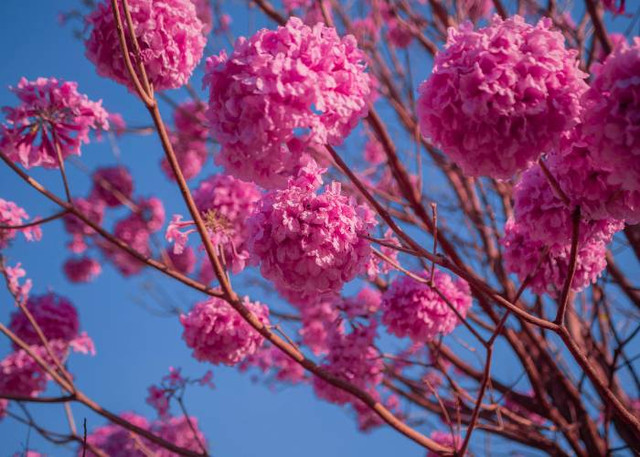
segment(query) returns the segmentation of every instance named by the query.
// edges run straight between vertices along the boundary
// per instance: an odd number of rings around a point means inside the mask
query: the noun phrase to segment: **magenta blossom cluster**
[[[460,449],[462,442],[461,438],[455,434],[455,436],[450,432],[435,431],[431,433],[430,438],[437,443],[443,446],[454,449]],[[427,457],[439,457],[440,454],[432,451],[427,452]]]
[[[304,164],[314,150],[322,151],[325,144],[339,145],[366,113],[370,92],[370,79],[365,70],[365,56],[357,47],[356,39],[349,35],[340,39],[335,29],[320,24],[310,27],[295,17],[276,30],[262,29],[249,39],[241,38],[236,41],[233,53],[228,57],[224,51],[208,60],[204,83],[210,88],[209,109],[208,113],[214,138],[222,145],[216,160],[229,173],[239,178],[270,188],[286,186],[288,177]]]
[[[102,270],[100,263],[96,260],[87,256],[80,257],[68,258],[63,265],[63,270],[70,282],[77,283],[82,283],[89,282],[100,274]]]
[[[264,277],[274,282],[276,289],[293,303],[301,304],[334,296],[342,289],[343,285],[364,271],[371,252],[369,243],[365,238],[376,223],[368,206],[356,204],[354,200],[342,194],[340,184],[333,181],[321,194],[316,190],[321,182],[320,171],[311,164],[301,170],[296,179],[290,179],[287,189],[273,191],[264,197],[248,221],[249,231],[249,250],[254,261],[260,264],[261,272]]]
[[[640,37],[636,37],[631,45],[621,42],[601,65],[594,66],[595,76],[591,85],[584,97],[583,135],[594,162],[606,175],[606,184],[609,189],[608,199],[603,201],[605,210],[614,210],[610,217],[625,218],[631,225],[640,222],[640,61]]]
[[[306,374],[304,368],[281,350],[274,346],[265,344],[253,354],[245,359],[239,367],[241,371],[245,371],[253,367],[258,369],[264,374],[271,377],[273,381],[283,382],[292,384],[296,384],[309,381],[309,379]]]
[[[89,100],[87,96],[77,91],[77,83],[60,81],[54,78],[39,78],[32,82],[23,77],[16,87],[12,87],[11,91],[19,98],[20,104],[15,107],[4,107],[5,121],[0,127],[0,148],[11,159],[28,168],[42,166],[48,168],[58,168],[60,164],[59,155],[63,159],[70,155],[81,155],[81,144],[89,142],[90,131],[100,132],[109,128],[108,113],[101,105],[101,101],[96,102]]]
[[[187,83],[194,69],[202,57],[206,39],[202,34],[203,24],[197,16],[195,6],[191,0],[129,0],[128,4],[133,25],[133,32],[140,47],[140,59],[155,90],[175,89]],[[98,74],[112,79],[127,86],[131,91],[135,90],[123,58],[116,27],[116,23],[109,1],[101,1],[86,18],[86,22],[91,29],[89,37],[86,41],[86,57],[96,65]],[[127,38],[127,46],[132,62],[138,61],[132,42]],[[121,6],[120,13],[124,22],[124,12]]]
[[[106,167],[98,168],[92,175],[93,185],[89,199],[93,202],[101,201],[108,207],[114,208],[130,202],[134,187],[131,175],[127,168],[120,166]]]
[[[109,456],[126,457],[145,457],[151,452],[154,457],[173,457],[174,453],[141,437],[137,437],[131,432],[119,425],[109,424],[97,428],[87,436],[87,443],[93,446]],[[175,445],[196,452],[202,452],[202,446],[206,447],[206,440],[199,428],[197,419],[193,417],[182,416],[176,417],[166,417],[150,423],[145,417],[132,413],[124,413],[119,416],[130,423],[146,431],[150,432]],[[78,457],[98,457],[91,450],[80,447],[78,451]],[[145,449],[141,448],[140,443],[144,444]]]
[[[51,293],[43,295],[30,297],[26,303],[27,309],[48,340],[57,340],[68,343],[79,335],[79,322],[77,310],[67,298]],[[22,310],[18,309],[11,314],[9,328],[14,334],[30,345],[38,345],[43,343],[26,315]],[[19,348],[14,343],[14,349]]]
[[[335,327],[339,327],[341,323],[338,310],[331,301],[324,300],[324,301],[308,303],[300,307],[302,326],[299,331],[302,341],[314,354],[319,355],[328,353],[329,336]]]
[[[87,248],[86,238],[95,234],[95,230],[74,214],[67,214],[63,219],[64,227],[67,232],[72,236],[72,240],[69,246],[72,252],[77,253],[83,253]],[[91,199],[77,198],[72,201],[75,208],[80,214],[84,216],[90,221],[96,224],[101,224],[104,217],[105,205],[101,200]]]
[[[461,322],[458,314],[464,319],[472,303],[469,286],[466,281],[459,278],[455,280],[445,273],[435,269],[432,286],[409,276],[402,276],[393,281],[382,297],[382,322],[391,333],[399,337],[408,337],[415,342],[429,342],[439,335],[448,335]],[[421,272],[415,274],[426,281],[430,280],[430,272]]]
[[[198,18],[202,24],[202,32],[205,36],[209,34],[213,29],[213,15],[212,8],[210,0],[191,0],[194,5],[196,10],[196,14]]]
[[[328,372],[335,376],[356,386],[372,395],[376,395],[376,387],[382,383],[384,363],[374,345],[377,329],[374,321],[368,326],[356,326],[349,333],[345,332],[344,327],[333,327],[328,342],[329,352],[321,366]],[[326,382],[318,377],[314,377],[313,382],[314,390],[318,397],[336,404],[345,404],[357,401],[352,395]]]
[[[541,294],[546,293],[553,297],[558,296],[568,275],[571,249],[570,243],[560,244],[549,247],[540,242],[533,241],[529,236],[527,229],[513,219],[509,219],[505,225],[505,235],[502,241],[504,248],[504,259],[507,270],[516,274],[521,282],[528,278],[529,287],[536,293]],[[572,291],[579,291],[596,281],[606,266],[606,246],[612,234],[622,226],[618,225],[613,227],[608,227],[603,232],[588,239],[578,245],[576,269],[571,286]]]
[[[263,341],[263,337],[255,330],[224,300],[214,297],[205,301],[197,303],[189,313],[180,316],[180,320],[184,328],[183,338],[188,346],[193,349],[193,357],[201,361],[207,361],[215,364],[236,365],[248,356],[255,353]],[[250,302],[246,296],[243,304],[258,317],[263,324],[268,324],[269,311],[267,306],[257,302]]]
[[[203,102],[195,101],[188,101],[179,105],[174,111],[174,130],[170,132],[171,142],[182,173],[187,180],[194,178],[200,173],[208,157],[207,141],[209,132],[206,116],[206,106]],[[174,174],[166,157],[161,160],[161,168],[170,179],[175,180]]]
[[[28,221],[29,217],[25,210],[14,203],[0,198],[0,225],[9,226],[20,226]],[[18,232],[22,233],[28,241],[39,240],[42,235],[40,227],[37,225],[21,228],[16,229],[0,228],[0,249],[7,247],[10,240],[14,238]]]
[[[522,17],[516,16],[503,20],[496,15],[489,26],[476,31],[468,21],[456,29],[450,29],[445,49],[436,56],[432,75],[421,85],[418,111],[422,133],[435,142],[466,174],[504,179],[525,168],[558,142],[562,133],[578,124],[581,111],[580,98],[588,87],[584,81],[586,74],[579,70],[576,50],[565,50],[563,34],[551,29],[551,20],[544,18],[534,26],[525,23]]]
[[[146,256],[151,256],[151,235],[162,228],[165,216],[164,207],[161,200],[153,197],[146,199],[142,198],[135,201],[133,211],[126,217],[115,224],[114,235],[140,253]],[[107,241],[97,239],[99,246],[104,254],[125,277],[136,274],[144,268],[144,263]]]

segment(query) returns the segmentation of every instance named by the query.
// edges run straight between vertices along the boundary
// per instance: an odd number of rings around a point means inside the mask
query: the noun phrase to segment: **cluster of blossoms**
[[[89,142],[90,131],[100,132],[109,128],[108,114],[101,105],[101,101],[96,102],[89,100],[87,96],[77,92],[77,83],[60,81],[54,78],[40,78],[30,82],[23,77],[16,87],[10,90],[21,100],[17,107],[4,107],[5,121],[0,127],[0,148],[12,160],[28,168],[38,166],[49,168],[59,168],[58,152],[63,159],[70,155],[81,155],[81,144]]]
[[[202,57],[206,39],[203,33],[203,24],[197,16],[196,8],[191,0],[128,0],[133,26],[133,32],[140,47],[140,62],[144,66],[150,82],[156,90],[162,90],[178,88],[186,83]],[[86,57],[96,65],[98,74],[112,79],[134,90],[134,86],[127,70],[120,46],[115,19],[108,1],[101,1],[86,18],[86,23],[91,28],[90,37],[85,41]],[[133,43],[127,38],[127,46],[132,61],[136,62],[138,57],[134,51]],[[120,6],[120,13],[124,22],[124,11]]]
[[[219,248],[225,261],[234,273],[238,273],[245,268],[249,255],[246,244],[248,235],[248,230],[246,220],[248,215],[252,213],[261,197],[261,192],[255,184],[245,182],[228,175],[216,174],[202,181],[193,194],[194,201],[202,216],[213,244]],[[178,263],[192,262],[188,267],[192,269],[196,259],[194,254],[189,254],[189,249],[187,245],[189,235],[196,232],[194,221],[182,221],[182,216],[175,214],[165,234],[167,240],[174,243],[172,256],[189,256],[189,259],[180,259]],[[213,277],[213,272],[209,261],[205,260],[202,264],[199,276],[202,282],[209,283]]]
[[[206,106],[203,102],[189,101],[178,106],[174,111],[174,130],[170,135],[172,144],[181,170],[185,179],[189,180],[197,176],[201,171],[208,157],[207,139],[209,131],[206,118]],[[173,172],[167,159],[163,158],[161,162],[162,169],[170,179],[175,180]]]
[[[308,378],[303,367],[277,347],[265,344],[254,354],[246,358],[239,367],[242,372],[254,367],[261,371],[265,375],[272,377],[273,381],[297,384],[308,381]]]
[[[170,457],[176,454],[149,441],[145,438],[137,437],[131,432],[119,425],[109,424],[96,429],[87,436],[87,443],[109,456],[128,457],[141,457],[147,455],[151,452],[155,457]],[[198,421],[195,417],[180,416],[176,417],[170,416],[150,423],[145,417],[132,413],[124,413],[119,416],[128,422],[165,440],[177,446],[200,453],[206,446],[206,439],[198,427]],[[77,456],[98,457],[90,449],[79,448]],[[142,449],[140,443],[142,443],[146,449]]]
[[[114,166],[112,167],[103,167],[96,170],[92,175],[93,184],[89,200],[93,203],[103,202],[107,207],[114,208],[118,207],[130,201],[132,196],[134,187],[132,178],[129,171],[124,166]]]
[[[339,145],[366,113],[371,83],[364,64],[365,57],[352,36],[340,38],[335,30],[319,23],[310,28],[297,18],[291,18],[286,25],[275,30],[261,30],[249,39],[239,38],[230,57],[224,52],[208,59],[205,81],[210,90],[209,109],[208,113],[213,136],[222,146],[216,160],[229,173],[239,178],[271,188],[284,186],[291,175],[305,163],[310,154],[322,154],[324,144]]]
[[[145,401],[156,410],[158,417],[163,418],[169,417],[170,403],[171,399],[176,398],[181,399],[186,389],[190,385],[197,384],[201,386],[206,386],[212,389],[214,388],[212,371],[207,371],[200,379],[191,379],[183,377],[179,368],[169,367],[169,374],[163,377],[160,385],[151,385],[148,389],[148,395]]]
[[[26,308],[39,327],[49,344],[49,348],[57,360],[63,362],[69,354],[70,350],[87,354],[95,352],[93,343],[86,333],[80,333],[77,311],[73,305],[66,299],[51,293],[45,295],[30,297],[26,303]],[[0,393],[23,396],[36,396],[45,390],[49,377],[46,372],[27,351],[14,344],[14,351],[5,357],[0,363]],[[22,310],[17,310],[12,313],[8,328],[18,337],[29,345],[29,349],[49,365],[54,365],[54,360],[38,335],[30,320]]]
[[[443,446],[454,449],[459,449],[462,445],[462,441],[459,436],[455,435],[455,436],[450,432],[434,431],[430,436],[431,439],[437,443]],[[438,457],[440,454],[430,451],[427,453],[427,457]]]
[[[138,199],[135,203],[134,210],[126,217],[115,224],[114,235],[138,252],[146,256],[151,256],[151,235],[161,229],[164,222],[165,214],[162,200],[152,197],[147,199]],[[143,263],[128,253],[108,242],[103,240],[98,240],[100,248],[104,254],[125,277],[139,273],[145,267]]]
[[[30,218],[25,210],[14,203],[0,198],[0,225],[7,226],[19,226],[25,223]],[[40,228],[37,224],[33,226],[18,229],[0,228],[0,249],[6,248],[10,240],[14,238],[18,232],[22,233],[28,241],[39,240],[42,236]]]
[[[628,223],[633,224],[640,222],[640,80],[640,37],[636,37],[631,45],[624,41],[618,45],[603,63],[594,67],[595,76],[584,98],[585,111],[583,117],[582,131],[585,143],[590,153],[593,167],[602,174],[601,187],[595,195],[586,189],[582,197],[592,201],[599,198],[602,208],[591,207],[595,217],[613,217],[625,219]]]
[[[445,49],[436,56],[432,75],[420,87],[418,113],[423,134],[431,139],[467,174],[475,176],[483,175],[504,179],[525,168],[557,143],[563,133],[577,124],[581,112],[580,97],[586,91],[585,74],[579,70],[576,51],[565,49],[562,33],[550,29],[551,21],[545,18],[535,26],[527,25],[522,17],[516,16],[504,20],[495,15],[488,27],[475,31],[469,22],[450,30]]]
[[[197,360],[209,362],[215,364],[236,365],[248,356],[255,353],[263,341],[263,337],[255,330],[224,300],[214,297],[196,304],[190,312],[179,317],[184,328],[183,338],[188,346],[193,349],[193,355]],[[269,311],[267,306],[256,302],[250,302],[246,296],[243,303],[250,311],[258,317],[263,324],[268,324]]]
[[[392,283],[382,297],[382,321],[390,332],[399,337],[408,337],[415,342],[427,342],[432,340],[438,335],[448,335],[461,322],[456,312],[464,319],[472,301],[468,284],[462,279],[453,280],[450,276],[436,269],[433,276],[433,285],[429,285],[409,276],[401,276]],[[429,272],[419,272],[417,276],[429,281],[430,277]]]
[[[340,184],[334,181],[320,194],[317,190],[321,183],[320,172],[312,163],[301,170],[297,178],[289,180],[288,188],[269,193],[260,202],[255,212],[248,221],[249,231],[249,249],[253,260],[260,264],[262,276],[274,282],[276,289],[293,303],[301,304],[335,296],[344,284],[363,272],[370,257],[370,246],[365,238],[376,223],[368,206],[358,205],[351,199],[342,194]]]
[[[376,388],[382,381],[384,364],[380,355],[373,344],[377,333],[376,323],[372,322],[369,326],[356,326],[347,334],[343,326],[333,327],[328,337],[328,347],[329,351],[321,366],[329,373],[356,386],[372,395],[376,395]],[[313,380],[314,390],[318,397],[336,404],[346,404],[356,401],[352,395],[315,376]]]

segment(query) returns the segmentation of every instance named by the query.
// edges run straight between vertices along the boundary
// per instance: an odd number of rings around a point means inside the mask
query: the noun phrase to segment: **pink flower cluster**
[[[272,375],[274,381],[296,384],[308,381],[304,368],[298,363],[292,359],[278,348],[271,345],[263,345],[257,352],[246,358],[239,367],[242,372],[252,367],[256,368],[266,375]]]
[[[594,164],[604,177],[603,183],[606,187],[606,199],[601,199],[605,208],[596,214],[608,213],[610,217],[624,218],[629,223],[634,224],[640,222],[640,79],[640,37],[636,37],[631,45],[621,42],[601,65],[595,66],[595,77],[583,100],[585,107],[582,130]]]
[[[25,306],[48,340],[57,340],[68,343],[79,335],[79,322],[77,310],[67,298],[51,293],[44,295],[30,297]],[[18,309],[11,314],[9,326],[11,331],[30,345],[38,345],[42,344],[36,330],[22,310]],[[14,344],[14,349],[19,348]]]
[[[66,214],[63,220],[65,230],[72,236],[72,241],[69,246],[72,252],[77,253],[83,252],[87,249],[86,238],[94,234],[95,230],[78,217],[72,214]],[[84,216],[90,221],[96,224],[101,224],[104,217],[105,204],[101,200],[77,198],[73,200],[74,207]]]
[[[25,210],[14,203],[0,198],[0,225],[9,226],[19,226],[27,222],[29,217]],[[8,229],[0,228],[0,249],[7,247],[10,240],[14,238],[18,232],[22,233],[28,241],[40,240],[42,234],[39,225],[17,229]]]
[[[124,166],[116,166],[112,167],[103,167],[96,170],[92,175],[93,185],[89,200],[93,202],[102,201],[107,207],[116,208],[130,201],[134,189],[133,180],[129,171]]]
[[[185,84],[189,79],[194,69],[202,57],[206,39],[203,35],[203,24],[197,16],[195,6],[191,0],[128,0],[135,35],[141,50],[140,59],[155,90],[175,89]],[[86,18],[86,22],[91,29],[90,35],[86,42],[86,57],[96,65],[98,74],[112,79],[127,86],[131,91],[135,90],[126,67],[120,46],[114,18],[109,1],[101,1]],[[133,62],[137,61],[132,42],[127,38],[127,47]],[[120,8],[121,16],[124,22],[124,10]]]
[[[178,106],[174,112],[174,122],[175,130],[170,134],[173,147],[182,172],[186,180],[194,178],[200,173],[208,157],[207,139],[209,130],[206,115],[206,106],[203,102],[188,101]],[[170,179],[175,180],[173,172],[166,157],[161,160],[161,168]]]
[[[10,89],[20,100],[18,107],[4,107],[5,123],[0,126],[0,147],[13,161],[21,163],[24,167],[42,166],[48,168],[59,168],[58,149],[63,159],[70,155],[81,155],[81,144],[89,142],[89,132],[94,131],[99,132],[109,128],[108,114],[101,105],[101,101],[93,102],[77,91],[77,83],[60,81],[54,78],[40,78],[30,82],[23,77],[16,87]]]
[[[88,256],[84,256],[76,258],[70,258],[63,264],[63,271],[69,280],[74,283],[80,283],[89,282],[101,273],[102,267],[98,261]]]
[[[328,346],[330,333],[337,327],[342,326],[339,317],[339,312],[331,301],[324,301],[308,303],[300,307],[300,311],[302,322],[302,326],[299,330],[299,334],[302,338],[302,342],[316,355],[326,354],[329,350]]]
[[[454,309],[464,318],[472,303],[469,286],[463,279],[454,280],[447,274],[435,269],[433,279],[433,287],[408,276],[402,276],[393,281],[382,297],[382,322],[391,333],[399,337],[408,337],[415,342],[427,342],[432,340],[438,335],[448,335],[461,322]],[[415,275],[427,280],[431,278],[429,272],[422,272]]]
[[[440,445],[455,449],[459,449],[462,445],[462,441],[458,435],[454,436],[449,432],[435,431],[431,433],[430,438]],[[441,454],[430,451],[427,453],[427,457],[438,457]]]
[[[293,303],[302,304],[335,296],[341,289],[343,285],[364,271],[370,255],[370,244],[365,238],[376,223],[369,207],[358,205],[351,199],[342,194],[340,184],[334,181],[320,194],[316,190],[321,182],[320,173],[312,164],[301,170],[297,179],[290,179],[287,189],[273,191],[264,197],[248,221],[249,231],[249,249],[253,260],[261,264],[261,274],[275,283],[276,288]]]
[[[188,346],[193,349],[193,357],[201,361],[207,361],[215,364],[236,365],[248,356],[255,353],[263,341],[263,337],[256,331],[224,300],[214,297],[196,304],[190,312],[179,317],[184,328],[183,338]],[[268,323],[269,310],[266,305],[250,302],[246,296],[244,302],[245,306],[259,318],[264,324]]]
[[[135,208],[127,217],[117,222],[114,229],[114,235],[137,251],[147,256],[151,255],[151,246],[150,242],[151,234],[161,229],[164,222],[165,214],[162,200],[152,197],[147,199],[138,199],[135,203]],[[104,240],[99,240],[99,245],[105,255],[125,277],[136,274],[144,268],[144,264],[123,250]]]
[[[365,114],[370,93],[370,79],[365,70],[365,58],[352,35],[340,38],[335,30],[318,23],[313,28],[303,24],[300,19],[292,17],[285,26],[272,30],[262,29],[249,39],[241,38],[236,41],[233,53],[228,58],[225,52],[208,60],[204,82],[210,88],[209,115],[213,136],[222,146],[216,160],[229,174],[271,188],[285,186],[288,177],[304,164],[310,153],[326,144],[339,145]]]
[[[474,31],[471,23],[464,23],[457,29],[450,29],[445,49],[436,56],[432,76],[421,85],[418,111],[422,133],[433,140],[466,174],[504,179],[525,168],[559,141],[561,134],[578,123],[581,111],[580,98],[587,88],[584,79],[587,75],[579,70],[575,51],[565,49],[563,34],[550,29],[551,21],[545,18],[535,26],[527,25],[522,17],[516,16],[503,20],[496,15],[492,20],[490,26]]]
[[[521,282],[530,276],[528,285],[535,293],[542,294],[546,293],[554,297],[558,296],[568,274],[570,259],[570,244],[556,244],[547,248],[543,243],[531,240],[527,228],[510,218],[505,225],[505,235],[502,241],[504,248],[504,259],[506,270],[516,274]],[[576,271],[572,282],[571,289],[578,292],[596,281],[606,266],[606,244],[617,227],[610,227],[605,232],[588,239],[578,245]]]
[[[384,365],[381,357],[375,347],[373,346],[377,331],[375,321],[366,327],[362,326],[355,326],[350,333],[346,333],[342,326],[333,328],[328,341],[329,351],[322,366],[327,372],[364,390],[373,395],[376,395],[376,387],[382,382]],[[314,377],[313,382],[314,390],[317,396],[335,404],[345,404],[357,401],[352,395],[326,382],[318,377]]]
[[[156,457],[171,457],[176,454],[141,437],[137,437],[133,433],[119,425],[109,424],[97,428],[87,436],[87,442],[109,456],[126,457],[145,457],[150,452]],[[178,417],[167,417],[150,423],[145,417],[132,413],[123,413],[119,417],[144,430],[148,431],[177,446],[193,451],[202,452],[201,444],[206,448],[207,444],[205,437],[199,429],[197,419],[193,417],[182,416]],[[81,447],[78,451],[78,457],[85,455],[89,457],[98,457],[94,453]],[[146,450],[141,449],[140,442],[144,444]]]

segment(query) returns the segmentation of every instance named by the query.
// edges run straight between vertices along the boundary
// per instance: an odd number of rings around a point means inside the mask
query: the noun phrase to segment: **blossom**
[[[548,159],[547,166],[560,187],[570,200],[573,206],[580,205],[583,217],[588,220],[619,220],[626,219],[628,223],[640,222],[640,191],[624,191],[612,176],[612,171],[602,162],[595,159],[592,154],[592,147],[580,128],[576,128],[573,132],[561,141],[560,146]]]
[[[275,283],[276,289],[294,303],[305,303],[312,299],[319,300],[335,296],[344,284],[363,272],[370,255],[370,246],[365,238],[376,223],[368,206],[357,205],[353,199],[342,194],[340,184],[333,181],[321,194],[315,191],[321,181],[318,170],[308,165],[296,179],[291,179],[286,189],[273,191],[262,198],[256,210],[247,222],[249,227],[249,250],[255,263],[259,263],[262,275]]]
[[[633,44],[620,43],[601,65],[594,65],[595,77],[583,100],[585,107],[582,130],[585,137],[585,142],[597,167],[607,172],[606,181],[614,196],[614,217],[624,217],[630,225],[640,221],[640,76],[640,38],[636,37]]]
[[[415,342],[427,342],[432,340],[438,335],[448,335],[461,322],[453,307],[463,319],[472,303],[469,286],[466,282],[459,278],[454,280],[447,274],[435,269],[433,277],[433,287],[408,276],[402,276],[393,281],[382,297],[382,321],[391,333],[399,337],[408,337]],[[415,275],[428,280],[430,276],[430,272],[422,272]]]
[[[25,210],[13,202],[0,198],[0,225],[9,226],[18,226],[23,224],[30,218]],[[9,240],[15,238],[17,232],[21,232],[28,241],[39,240],[42,235],[40,227],[37,225],[16,229],[0,228],[0,249],[7,247]]]
[[[572,217],[573,209],[570,202],[566,204],[554,189],[540,167],[536,165],[525,172],[514,190],[514,211],[515,219],[526,233],[528,238],[534,242],[539,242],[546,246],[563,246],[571,243],[573,227]],[[619,221],[611,219],[599,220],[587,220],[583,218],[580,223],[579,230],[579,241],[582,242],[595,236],[604,233],[611,228],[615,231],[620,230]],[[576,190],[567,186],[567,181],[564,177],[564,173],[582,174],[585,180],[590,173],[588,169],[575,169],[576,161],[572,161],[563,168],[558,166],[558,162],[554,161],[551,171],[555,180],[559,178],[564,185],[561,189],[567,188],[572,193]],[[577,185],[586,185],[586,181]]]
[[[249,39],[239,38],[230,57],[224,52],[208,59],[204,83],[210,90],[208,114],[213,136],[222,146],[215,162],[224,167],[227,173],[268,188],[281,187],[287,184],[287,178],[304,164],[314,149],[322,150],[324,144],[339,145],[366,113],[371,84],[369,76],[365,71],[365,55],[358,49],[355,38],[350,35],[340,38],[335,30],[320,23],[310,28],[297,18],[291,17],[286,25],[273,30],[262,29]]]
[[[510,218],[505,225],[505,235],[501,242],[504,247],[504,256],[505,266],[508,271],[516,274],[521,281],[528,279],[528,283],[533,292],[539,294],[546,293],[553,297],[558,296],[568,275],[571,248],[570,243],[561,245],[557,244],[549,247],[538,241],[533,241],[529,236],[528,229]],[[606,245],[616,228],[621,229],[620,225],[616,226],[605,226],[602,232],[596,234],[578,244],[576,269],[571,286],[572,290],[578,292],[596,281],[606,266]]]
[[[180,315],[180,320],[184,328],[183,333],[183,338],[188,346],[193,349],[193,357],[201,361],[206,361],[217,364],[235,365],[256,351],[262,343],[263,337],[246,322],[235,309],[224,300],[214,297],[205,301],[197,303],[189,313]],[[266,306],[257,302],[249,302],[248,297],[244,297],[244,305],[259,318],[263,324],[267,324],[269,312]]]
[[[90,200],[94,202],[98,200],[103,202],[109,207],[117,207],[126,203],[130,202],[133,191],[133,180],[128,170],[122,166],[116,166],[112,167],[106,167],[97,169],[92,175],[93,186],[91,193]]]
[[[437,443],[443,446],[450,448],[460,449],[462,445],[462,441],[458,435],[453,436],[451,432],[443,432],[437,430],[431,433],[430,438]],[[427,457],[437,457],[441,454],[430,451],[427,453]]]
[[[26,279],[23,284],[20,284],[20,280],[26,276],[26,271],[22,268],[22,264],[19,261],[14,267],[7,265],[5,268],[5,273],[7,281],[7,285],[9,292],[19,300],[26,300],[28,297],[32,287],[32,279]]]
[[[210,0],[192,0],[196,10],[196,14],[198,18],[202,24],[202,31],[203,35],[207,35],[212,32],[213,26],[213,14],[211,6]]]
[[[48,379],[46,373],[25,350],[21,349],[10,354],[0,361],[0,393],[10,395],[15,395],[31,397],[37,396],[45,390]],[[39,355],[46,355],[43,346],[32,346],[29,348]]]
[[[85,237],[93,235],[95,230],[74,214],[70,213],[64,216],[63,221],[64,227],[67,232],[72,235],[73,240],[70,246],[72,251],[76,253],[80,253],[86,250],[87,246],[85,241]],[[95,224],[100,225],[104,217],[105,205],[102,200],[96,200],[77,198],[73,200],[74,208],[89,220]]]
[[[358,426],[359,430],[366,433],[369,432],[375,428],[385,425],[385,421],[368,405],[361,401],[357,400],[352,403],[353,408],[356,413]],[[398,397],[395,395],[391,395],[384,400],[380,399],[378,394],[374,391],[374,398],[381,403],[389,410],[396,413],[400,406]]]
[[[339,300],[335,307],[342,310],[351,318],[362,317],[368,317],[373,315],[380,309],[381,301],[381,294],[378,290],[367,287],[362,288],[356,296],[346,298]]]
[[[338,319],[339,314],[337,309],[331,301],[322,301],[315,303],[310,303],[300,307],[302,322],[302,327],[298,330],[304,344],[316,355],[326,354],[329,350],[328,344],[329,336],[333,328],[342,325]]]
[[[308,380],[303,367],[280,349],[271,345],[268,346],[264,345],[256,351],[256,352],[245,359],[240,366],[240,370],[243,371],[251,367],[256,367],[264,373],[273,375],[276,381],[294,384],[304,382]]]
[[[131,432],[119,425],[109,424],[96,428],[93,432],[87,435],[87,443],[97,448],[102,451],[107,455],[117,457],[143,457],[146,455],[140,447],[135,436]],[[119,417],[144,430],[149,430],[150,425],[147,419],[134,413],[123,413]],[[86,453],[86,457],[98,457],[88,447],[86,450],[81,447],[78,451],[78,457],[82,457]],[[146,447],[153,446],[151,443],[140,437]]]
[[[493,8],[493,4],[492,0],[462,0],[457,3],[461,17],[476,22],[481,19],[487,17]]]
[[[249,256],[246,243],[248,235],[247,218],[254,210],[261,197],[261,192],[255,184],[245,182],[228,175],[216,174],[202,181],[193,194],[194,200],[204,219],[211,238],[214,244],[222,247],[225,259],[231,263],[233,272],[237,273],[243,269]]]
[[[170,138],[183,175],[188,180],[193,178],[199,174],[208,157],[208,150],[207,146],[208,132],[207,121],[205,113],[207,107],[203,102],[189,101],[178,106],[174,112],[175,131],[170,132]],[[162,159],[161,166],[166,175],[171,179],[175,179],[174,174],[166,157]]]
[[[155,409],[159,417],[166,417],[168,414],[170,405],[169,404],[169,398],[170,392],[165,389],[153,385],[148,388],[148,395],[145,402]]]
[[[196,258],[195,252],[192,248],[187,246],[182,252],[178,254],[173,250],[169,250],[167,253],[173,267],[178,271],[183,274],[189,274],[193,272],[195,268]]]
[[[5,417],[7,412],[8,406],[8,400],[4,399],[0,399],[0,421]]]
[[[98,261],[87,256],[76,258],[70,258],[64,263],[63,268],[65,274],[70,281],[76,283],[89,282],[101,273],[102,268]]]
[[[382,359],[373,345],[376,334],[376,325],[373,321],[368,327],[357,326],[349,333],[345,333],[344,328],[340,327],[335,328],[331,333],[329,341],[329,353],[321,366],[329,373],[370,393],[375,392],[375,388],[382,382],[384,365]],[[356,401],[354,396],[330,384],[318,377],[314,377],[313,384],[316,395],[332,403],[344,404]]]
[[[206,440],[199,428],[197,419],[194,417],[181,416],[179,417],[172,417],[162,420],[157,421],[152,424],[151,431],[165,440],[185,449],[201,452],[203,447],[206,448]],[[176,454],[164,448],[158,448],[154,456],[159,457],[174,457]]]
[[[545,17],[535,26],[527,25],[521,16],[516,16],[503,20],[496,14],[489,25],[474,32],[471,22],[464,23],[457,30],[450,29],[445,49],[436,56],[432,75],[420,87],[418,111],[422,133],[436,143],[466,174],[504,179],[523,169],[558,142],[562,133],[578,123],[581,110],[580,98],[587,88],[584,73],[579,70],[576,50],[565,50],[563,34],[550,29],[551,21]]]
[[[372,165],[379,165],[383,163],[386,159],[386,155],[384,149],[378,140],[374,138],[369,138],[364,148],[364,157],[366,161]]]
[[[186,83],[202,56],[206,40],[202,33],[203,23],[198,19],[195,6],[191,0],[128,0],[135,35],[140,48],[140,61],[144,66],[150,82],[155,90],[175,89]],[[107,77],[127,86],[130,90],[134,90],[120,47],[115,21],[109,2],[102,0],[86,18],[86,22],[91,29],[89,37],[85,42],[86,57],[95,64],[99,75]],[[133,63],[138,60],[131,41],[127,35],[127,46]],[[120,12],[124,22],[124,12],[122,7]]]
[[[60,81],[54,78],[39,78],[32,82],[22,77],[17,87],[10,89],[22,102],[16,107],[4,107],[5,123],[0,128],[0,147],[12,161],[19,162],[27,168],[38,166],[49,168],[59,168],[57,147],[63,159],[70,155],[81,155],[81,144],[89,142],[89,132],[94,131],[98,132],[109,129],[108,114],[101,105],[101,101],[96,102],[89,100],[87,96],[77,92],[77,83]]]
[[[76,307],[67,299],[53,293],[30,297],[25,306],[42,331],[47,340],[57,340],[68,343],[79,335],[79,322]],[[9,325],[11,331],[28,344],[33,345],[40,345],[42,342],[35,329],[23,311],[19,309],[12,313]],[[14,344],[14,348],[19,347]]]

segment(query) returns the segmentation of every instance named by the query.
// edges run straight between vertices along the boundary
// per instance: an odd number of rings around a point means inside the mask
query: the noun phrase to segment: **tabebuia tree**
[[[128,94],[119,103],[139,106],[140,118],[126,119],[118,113],[118,101],[83,92],[83,85],[47,74],[28,80],[17,67],[12,103],[2,108],[0,152],[4,169],[49,205],[52,213],[31,217],[32,201],[16,201],[8,187],[0,197],[0,271],[4,278],[9,316],[0,328],[11,344],[0,362],[0,418],[29,426],[35,444],[22,455],[38,456],[36,438],[61,445],[60,456],[212,456],[216,441],[190,412],[186,391],[199,385],[212,387],[216,371],[234,369],[270,386],[295,386],[347,412],[362,433],[386,427],[415,442],[426,456],[544,455],[567,457],[640,455],[640,45],[637,4],[608,0],[354,0],[301,0],[228,2],[203,0],[96,0],[62,15],[79,22],[86,55],[98,74],[126,87]],[[120,275],[113,287],[126,288],[144,271],[155,270],[158,283],[178,283],[197,298],[167,310],[183,337],[174,341],[204,366],[201,373],[187,373],[179,368],[184,361],[167,358],[168,374],[139,395],[156,411],[153,416],[115,409],[79,388],[72,361],[103,350],[80,323],[89,303],[74,303],[64,295],[79,283],[97,282],[107,269]],[[32,242],[63,244],[67,257],[47,260],[47,268],[62,270],[69,282],[57,284],[27,272],[21,262],[21,236]],[[46,428],[30,410],[33,404],[64,405],[57,428]],[[163,178],[167,192],[140,192],[151,175]],[[100,141],[110,141],[114,152],[83,162]],[[125,150],[132,135],[158,155]],[[84,169],[90,187],[76,183],[68,167]],[[180,207],[165,210],[167,194],[180,199]],[[76,423],[89,410],[103,422]],[[245,28],[245,13],[267,26]],[[65,236],[46,236],[58,223]],[[288,442],[263,453],[278,455]]]

